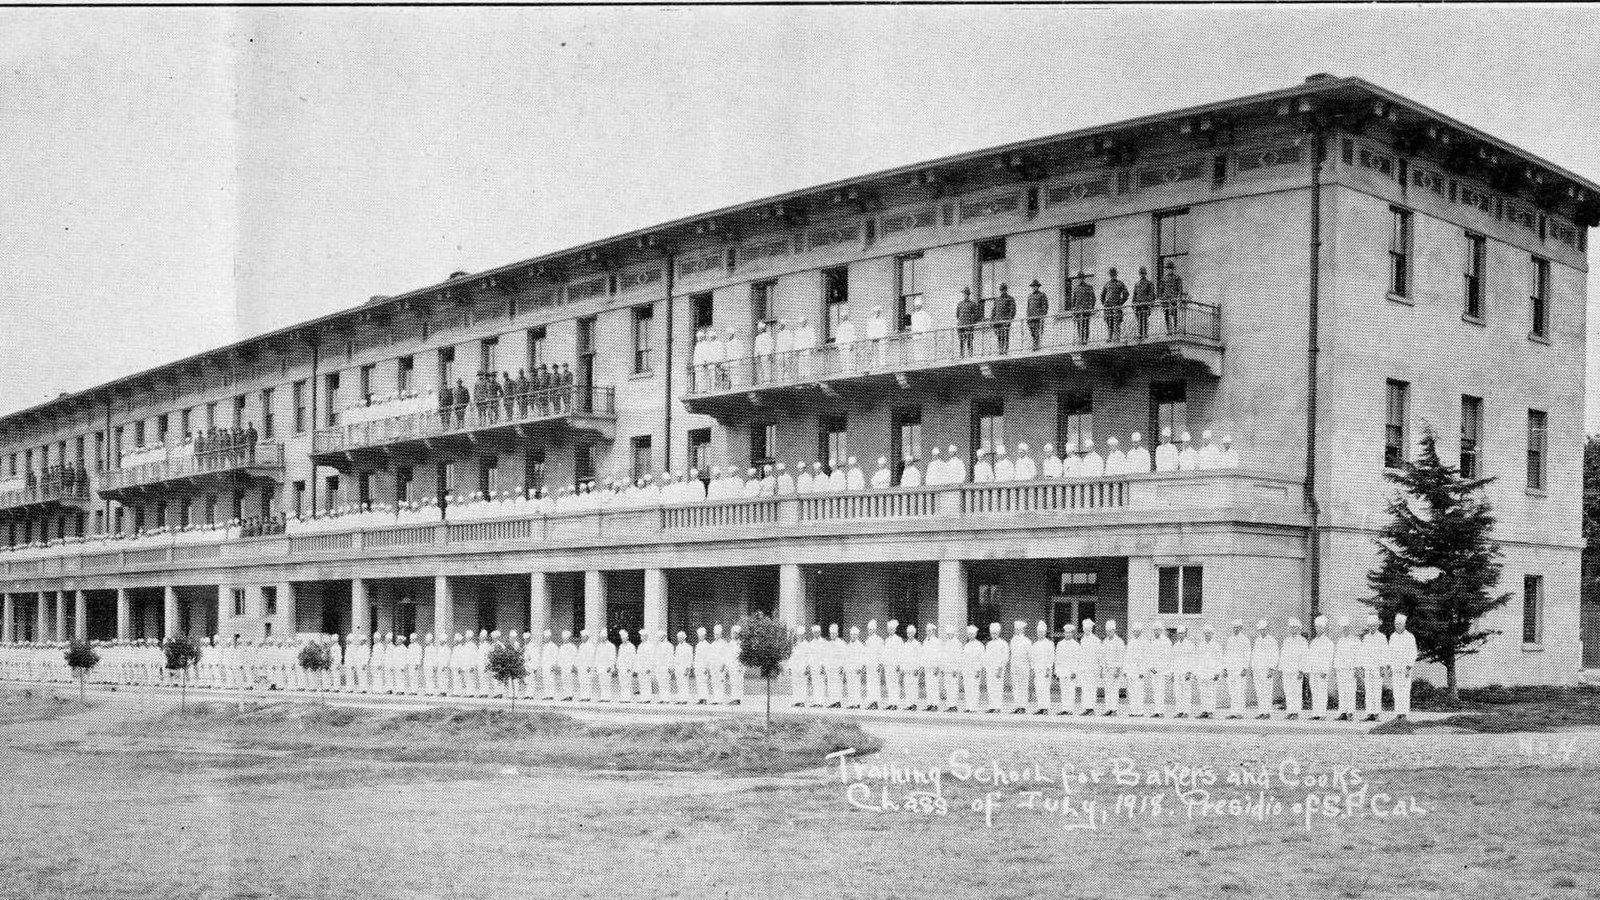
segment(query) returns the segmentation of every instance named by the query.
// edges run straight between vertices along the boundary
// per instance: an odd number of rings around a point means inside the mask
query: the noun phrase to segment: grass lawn
[[[1497,734],[1551,731],[1555,729],[1600,725],[1600,685],[1579,684],[1571,686],[1490,687],[1460,690],[1460,702],[1453,702],[1442,689],[1422,693],[1416,706],[1420,710],[1449,713],[1447,717],[1426,721],[1389,721],[1377,727],[1379,733],[1410,733],[1423,728],[1443,728]]]
[[[1432,732],[1378,736],[1356,726],[1315,729],[1125,729],[1101,722],[1017,722],[958,718],[883,722],[786,717],[770,735],[754,719],[568,714],[539,710],[364,709],[306,704],[192,703],[188,714],[108,696],[97,707],[59,721],[76,729],[76,744],[57,743],[50,723],[21,723],[0,730],[0,762],[5,764],[7,818],[0,830],[0,897],[55,898],[607,898],[870,898],[1197,897],[1326,898],[1593,897],[1600,894],[1600,861],[1592,842],[1600,826],[1600,732],[1570,732],[1577,752],[1562,760],[1525,755],[1511,736]],[[1147,806],[1106,815],[1093,830],[1058,812],[1017,808],[1031,784],[953,778],[953,751],[1016,774],[1032,763],[1048,774],[1125,764],[1182,780],[1184,766],[1272,773],[1291,758],[1307,776],[1353,766],[1365,797],[1415,798],[1408,817],[1196,816],[1173,787],[1074,787],[1076,801],[1137,796]],[[918,788],[869,776],[941,769],[945,812],[882,808]],[[854,756],[864,768],[847,778],[825,755],[839,745],[876,751]],[[1263,790],[1289,801],[1313,791],[1278,781]],[[1214,797],[1255,795],[1216,785]]]
[[[9,685],[0,687],[0,726],[22,722],[52,719],[65,714],[84,711],[87,704],[79,702],[75,689],[71,692],[46,688],[24,688]]]

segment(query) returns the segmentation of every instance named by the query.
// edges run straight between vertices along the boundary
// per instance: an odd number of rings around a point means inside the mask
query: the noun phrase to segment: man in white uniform
[[[1150,668],[1151,656],[1150,640],[1145,636],[1143,622],[1133,621],[1130,626],[1130,633],[1124,658],[1124,668],[1127,675],[1129,711],[1129,717],[1143,717],[1148,703],[1149,690],[1152,673]]]
[[[1388,663],[1396,718],[1405,719],[1409,716],[1412,673],[1418,659],[1418,652],[1415,635],[1407,630],[1407,616],[1403,613],[1397,613],[1394,619],[1394,630],[1388,641]]]
[[[553,671],[556,699],[567,701],[573,700],[578,689],[579,651],[572,639],[573,635],[570,630],[563,630],[561,634],[561,642],[555,655],[556,664]]]
[[[989,639],[984,648],[984,668],[986,696],[988,703],[986,711],[990,713],[998,713],[1003,705],[1004,682],[1009,659],[1009,645],[1002,637],[1000,624],[996,622],[989,625]]]
[[[1149,650],[1153,699],[1151,717],[1156,718],[1164,717],[1167,708],[1167,698],[1170,691],[1177,700],[1178,685],[1173,682],[1173,643],[1160,620],[1154,620],[1150,626],[1151,646]]]
[[[974,625],[967,625],[967,641],[962,645],[962,685],[966,703],[966,712],[975,713],[979,710],[978,702],[979,685],[984,667],[984,645],[978,638],[978,628]]]
[[[807,662],[810,685],[809,702],[812,707],[823,707],[829,705],[830,700],[831,676],[828,665],[831,654],[831,647],[823,636],[820,624],[812,624],[808,643]]]
[[[1031,665],[1032,677],[1033,714],[1044,715],[1053,710],[1052,687],[1052,674],[1055,656],[1055,643],[1050,636],[1047,623],[1043,620],[1036,622],[1035,639],[1029,649],[1028,657]]]
[[[1326,615],[1318,615],[1313,623],[1315,636],[1310,643],[1304,659],[1305,668],[1310,677],[1312,712],[1310,719],[1319,721],[1325,714],[1328,706],[1330,673],[1334,667],[1335,643],[1327,633],[1328,621]]]
[[[1335,642],[1333,668],[1338,688],[1338,721],[1354,721],[1356,714],[1356,671],[1360,663],[1360,637],[1351,633],[1351,623],[1349,617],[1341,617],[1339,621],[1340,634]]]
[[[696,640],[692,652],[692,668],[695,681],[696,705],[707,705],[711,703],[711,679],[714,666],[714,651],[709,644],[706,627],[696,628]]]
[[[810,642],[805,639],[805,627],[797,625],[791,629],[792,652],[787,663],[790,685],[791,705],[796,707],[805,706],[809,700],[809,668]]]
[[[1225,643],[1223,652],[1224,660],[1224,677],[1228,694],[1228,719],[1242,718],[1245,705],[1245,694],[1250,665],[1250,653],[1251,649],[1249,637],[1242,632],[1243,621],[1235,618],[1232,622],[1232,633]]]
[[[1273,677],[1280,667],[1280,648],[1278,643],[1268,632],[1268,622],[1264,619],[1257,621],[1256,633],[1251,652],[1251,669],[1258,719],[1269,719],[1274,705],[1274,694]]]
[[[1362,710],[1366,721],[1377,721],[1382,711],[1382,670],[1388,663],[1389,650],[1388,640],[1381,631],[1379,617],[1375,614],[1369,614],[1366,619],[1366,634],[1362,637],[1358,656],[1363,688]]]
[[[741,627],[736,624],[731,627],[729,640],[725,643],[723,651],[728,677],[728,693],[725,698],[730,705],[742,705],[744,694],[745,667],[740,655],[742,651]]]
[[[676,704],[682,705],[689,703],[690,693],[689,680],[693,673],[695,665],[694,647],[689,644],[686,632],[680,630],[677,634],[675,644],[672,650],[673,699]]]
[[[1101,662],[1107,709],[1105,715],[1115,715],[1120,706],[1120,694],[1123,685],[1126,645],[1118,633],[1117,621],[1109,618],[1106,624],[1106,634],[1101,643]]]
[[[861,657],[865,672],[865,689],[864,700],[866,709],[878,709],[883,703],[882,679],[885,666],[885,640],[879,633],[876,619],[869,621],[861,650]]]
[[[1009,642],[1008,651],[1008,665],[1012,694],[1010,709],[1015,714],[1026,713],[1029,705],[1029,684],[1031,673],[1031,659],[1032,641],[1027,637],[1025,620],[1016,620],[1013,624],[1013,635]]]
[[[1304,710],[1305,676],[1305,659],[1309,645],[1302,631],[1303,625],[1297,618],[1288,618],[1286,625],[1287,633],[1280,646],[1279,665],[1281,685],[1284,694],[1286,719],[1296,720]]]
[[[1075,626],[1070,623],[1063,624],[1061,641],[1056,643],[1053,667],[1060,688],[1060,704],[1059,715],[1075,715],[1082,707],[1077,694],[1081,684],[1078,677],[1079,667],[1078,656],[1081,651],[1079,642],[1075,637]]]
[[[1078,676],[1079,686],[1082,692],[1080,715],[1094,715],[1097,711],[1101,681],[1101,639],[1095,632],[1095,622],[1091,619],[1085,618],[1082,623],[1082,634],[1079,642],[1078,663]]]
[[[617,702],[617,647],[606,635],[601,635],[596,642],[595,673],[598,680],[596,699],[611,702]]]
[[[618,682],[616,698],[620,703],[633,703],[635,698],[634,677],[638,657],[637,649],[630,639],[630,634],[625,630],[619,630],[619,642],[615,651],[615,667]]]
[[[854,693],[850,687],[850,672],[851,660],[846,642],[840,635],[840,630],[837,622],[829,625],[829,637],[825,654],[825,661],[829,679],[831,701],[829,708],[841,708],[853,702]]]
[[[1214,638],[1214,627],[1208,623],[1203,627],[1203,639],[1197,652],[1196,676],[1199,680],[1201,709],[1199,718],[1210,718],[1217,712],[1218,684],[1224,667],[1222,647]]]
[[[1198,718],[1197,688],[1198,646],[1185,623],[1179,622],[1174,630],[1174,636],[1170,643],[1169,660],[1174,690],[1174,718],[1183,718],[1195,714]]]
[[[345,691],[349,693],[365,692],[367,686],[363,677],[367,653],[365,637],[351,632],[347,637],[346,650],[344,656],[345,676]],[[247,677],[241,664],[240,680],[248,684]],[[240,663],[244,663],[244,654],[240,653]]]

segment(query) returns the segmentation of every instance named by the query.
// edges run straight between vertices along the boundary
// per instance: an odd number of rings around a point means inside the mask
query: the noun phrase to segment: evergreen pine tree
[[[1501,577],[1500,546],[1490,537],[1495,521],[1490,505],[1479,493],[1493,478],[1462,479],[1458,469],[1445,465],[1438,457],[1433,430],[1425,429],[1419,457],[1384,475],[1401,490],[1387,507],[1391,520],[1379,537],[1379,563],[1367,576],[1374,596],[1363,600],[1391,624],[1396,613],[1405,613],[1409,629],[1415,634],[1420,660],[1444,665],[1451,699],[1458,699],[1456,664],[1461,658],[1476,652],[1498,631],[1479,627],[1480,618],[1510,601],[1511,594],[1492,594]]]

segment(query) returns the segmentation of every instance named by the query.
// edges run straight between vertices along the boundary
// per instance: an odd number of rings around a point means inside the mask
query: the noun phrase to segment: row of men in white
[[[1209,717],[1225,705],[1230,718],[1241,718],[1250,706],[1259,718],[1268,718],[1280,692],[1288,718],[1299,718],[1309,691],[1312,719],[1324,718],[1333,688],[1342,721],[1357,717],[1357,677],[1362,685],[1362,712],[1372,721],[1381,713],[1384,678],[1388,679],[1397,716],[1409,715],[1411,678],[1418,657],[1415,639],[1401,613],[1390,636],[1382,632],[1377,615],[1369,615],[1362,634],[1351,634],[1349,618],[1339,619],[1340,636],[1330,636],[1325,615],[1314,620],[1315,636],[1308,641],[1298,620],[1287,620],[1288,634],[1281,642],[1270,634],[1266,620],[1258,621],[1254,637],[1246,633],[1242,621],[1234,620],[1230,637],[1218,641],[1210,624],[1193,631],[1180,623],[1171,636],[1158,620],[1148,630],[1134,622],[1129,640],[1119,637],[1114,619],[1097,635],[1093,620],[1084,620],[1081,637],[1070,624],[1060,642],[1052,639],[1044,622],[1038,622],[1031,640],[1018,620],[1008,641],[997,623],[989,625],[989,641],[979,641],[977,626],[968,626],[965,642],[949,627],[928,626],[928,638],[918,641],[914,625],[900,638],[897,622],[889,621],[887,637],[870,621],[864,641],[857,625],[846,642],[834,624],[825,639],[820,625],[794,629],[795,650],[787,666],[794,706],[976,711],[980,710],[1093,715],[1104,701],[1106,716],[1116,713],[1126,692],[1129,715],[1160,717],[1171,707],[1177,716]]]
[[[340,423],[348,425],[418,414],[435,414],[438,407],[438,394],[433,391],[421,392],[402,392],[374,397],[371,403],[359,403],[346,407],[340,414]]]
[[[0,552],[15,553],[17,559],[51,556],[70,550],[95,553],[98,549],[113,550],[127,550],[202,543],[219,543],[236,539],[240,536],[243,523],[236,519],[207,525],[171,526],[145,530],[136,534],[112,534],[73,536],[0,548]]]
[[[521,654],[528,675],[517,684],[519,694],[554,700],[739,704],[744,696],[744,668],[738,664],[740,627],[733,625],[726,639],[719,623],[709,633],[702,626],[692,644],[683,630],[670,642],[665,631],[648,635],[636,647],[623,630],[618,644],[582,630],[576,644],[570,631],[562,631],[559,643],[548,630],[540,643],[528,632],[504,636],[497,630],[436,639],[434,635],[350,635],[343,644],[328,635],[310,639],[221,642],[212,636],[190,675],[195,688],[264,689],[461,697],[501,697],[504,692],[488,668],[489,655],[495,647],[509,647]],[[102,662],[87,676],[92,683],[139,685],[177,684],[180,673],[167,672],[161,642],[149,639],[91,642]],[[12,680],[66,682],[74,677],[64,664],[65,642],[0,645],[0,677]],[[300,665],[301,648],[313,642],[327,647],[331,665],[326,671],[307,670]]]

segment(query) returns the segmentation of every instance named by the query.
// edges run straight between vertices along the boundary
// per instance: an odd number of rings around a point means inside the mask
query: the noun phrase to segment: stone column
[[[120,640],[125,640],[131,638],[131,602],[129,590],[125,588],[118,588],[116,594],[116,637]]]
[[[178,603],[178,595],[175,587],[166,586],[164,590],[163,625],[163,638],[170,638],[178,635],[179,616]]]
[[[68,635],[67,618],[67,592],[58,590],[55,594],[55,629],[53,639],[57,641],[65,641]]]
[[[434,583],[434,630],[436,637],[446,635],[453,635],[454,631],[453,604],[452,586],[447,575],[436,575]]]
[[[1157,616],[1158,595],[1157,570],[1152,557],[1129,557],[1127,561],[1127,608],[1126,615],[1129,621],[1147,623]]]
[[[350,631],[358,635],[370,635],[370,606],[367,585],[364,579],[357,578],[351,580],[351,624]]]
[[[551,600],[549,590],[549,577],[547,573],[535,572],[530,575],[530,596],[529,629],[535,641],[543,644],[543,632],[550,628],[551,612]]]
[[[220,636],[222,635],[231,634],[230,621],[233,616],[232,599],[232,586],[220,583],[217,587],[217,622],[215,634]]]
[[[958,635],[964,635],[968,624],[967,617],[968,598],[966,569],[963,561],[945,559],[938,562],[938,619],[941,629],[948,626],[956,630]]]
[[[786,627],[802,626],[806,624],[808,601],[807,583],[803,569],[799,564],[790,563],[779,565],[779,586],[778,619]]]
[[[605,583],[604,573],[597,570],[587,570],[584,576],[585,627],[597,638],[605,636],[607,620]]]
[[[291,636],[296,633],[298,620],[294,586],[291,582],[277,583],[276,599],[277,605],[277,613],[274,619],[274,630],[276,634],[281,632],[285,637]],[[321,627],[319,622],[317,629]]]
[[[666,630],[668,619],[668,598],[665,574],[664,570],[658,568],[644,569],[643,592],[643,628],[646,633],[655,634]]]
[[[87,640],[87,599],[86,590],[75,590],[74,617],[73,633],[76,640],[83,641]]]
[[[3,622],[0,622],[0,642],[9,644],[15,641],[15,607],[12,595],[8,593],[3,595]]]

